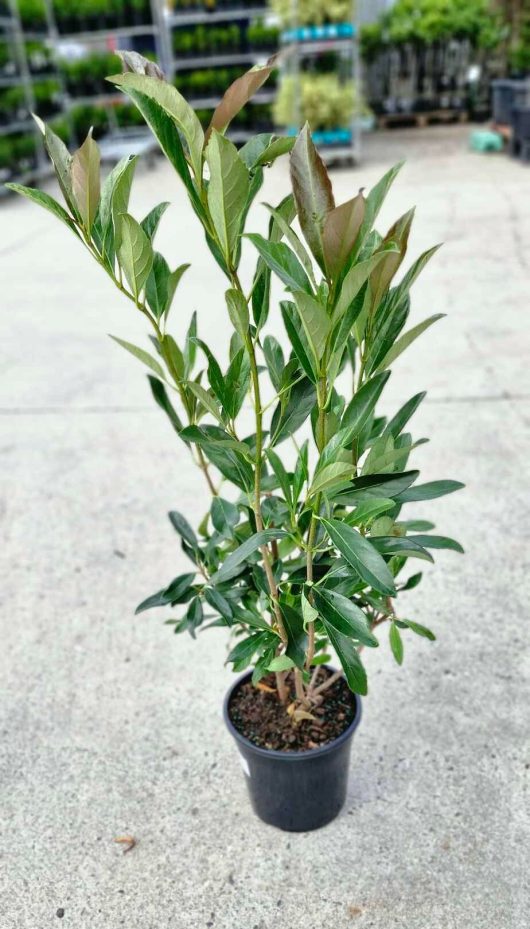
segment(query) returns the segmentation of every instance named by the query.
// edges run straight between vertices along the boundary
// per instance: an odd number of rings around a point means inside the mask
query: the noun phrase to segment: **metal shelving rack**
[[[45,5],[49,39],[57,61],[60,53],[61,45],[73,43],[89,47],[107,42],[115,43],[116,51],[121,47],[127,48],[129,44],[126,40],[150,37],[154,43],[156,56],[162,67],[166,67],[169,59],[167,28],[164,15],[163,0],[150,0],[151,22],[118,26],[88,31],[84,30],[76,32],[61,32],[54,13],[53,0],[44,0]],[[115,113],[115,106],[125,102],[122,94],[109,88],[109,92],[85,96],[71,96],[62,80],[63,92],[63,111],[70,122],[70,133],[77,145],[83,141],[76,137],[71,125],[70,116],[73,109],[78,106],[95,106],[105,108],[108,122],[108,133],[99,140],[102,160],[117,160],[126,154],[150,155],[157,149],[157,145],[148,129],[142,127],[127,129],[118,125]]]
[[[35,100],[31,76],[26,55],[24,36],[15,0],[8,0],[6,13],[0,16],[0,40],[10,47],[11,51],[14,73],[0,77],[0,90],[19,87],[23,89],[25,108],[28,114],[35,111]],[[46,173],[47,168],[40,136],[35,123],[31,116],[22,119],[17,114],[15,118],[0,127],[0,138],[10,137],[20,134],[26,134],[32,136],[35,141],[35,163],[31,168],[8,178],[11,182],[25,183]],[[5,188],[2,183],[0,187],[0,193],[5,193]]]
[[[291,23],[281,32],[281,42],[283,63],[282,74],[295,80],[294,122],[286,128],[289,133],[296,134],[302,126],[300,76],[304,62],[328,53],[336,54],[340,79],[353,82],[354,102],[352,117],[348,126],[313,132],[313,139],[325,161],[359,162],[361,157],[361,128],[359,107],[361,79],[358,12],[356,2],[352,4],[351,20],[347,22],[321,25],[301,25],[298,20],[298,0],[291,0]]]
[[[238,67],[243,71],[259,63],[265,63],[276,49],[249,49],[227,54],[207,54],[194,56],[178,57],[173,52],[173,33],[177,28],[217,25],[236,23],[246,30],[253,21],[263,19],[272,24],[273,18],[269,9],[264,5],[249,6],[249,4],[229,9],[209,9],[169,13],[167,17],[171,58],[169,67],[166,72],[170,80],[178,79],[178,75],[191,70],[195,70]],[[214,109],[221,100],[222,94],[213,93],[205,96],[187,96],[191,104],[198,109]],[[249,105],[273,103],[275,97],[275,91],[266,88],[255,94]],[[254,131],[234,128],[227,134],[237,144],[244,143],[253,135]]]

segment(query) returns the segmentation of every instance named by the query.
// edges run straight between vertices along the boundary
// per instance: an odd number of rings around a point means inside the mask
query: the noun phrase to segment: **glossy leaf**
[[[100,190],[100,153],[98,145],[93,139],[90,131],[84,142],[72,157],[71,168],[72,193],[85,230],[89,233],[94,222],[99,204]]]
[[[165,378],[164,372],[161,366],[149,353],[133,344],[112,335],[110,337],[117,343],[156,373],[161,378]]]
[[[305,270],[292,250],[283,242],[272,242],[257,234],[251,233],[246,236],[256,248],[268,268],[279,277],[286,287],[293,291],[301,291],[311,294],[311,286]]]
[[[159,226],[160,221],[169,206],[169,202],[165,201],[160,203],[151,210],[144,218],[141,223],[142,229],[151,241],[153,241]]]
[[[363,286],[381,263],[383,261],[387,259],[389,255],[397,255],[398,251],[393,244],[389,244],[386,248],[367,259],[352,266],[346,275],[340,289],[339,296],[334,311],[334,320],[341,318],[353,302]]]
[[[377,373],[389,367],[402,353],[411,344],[425,331],[432,325],[447,314],[435,314],[411,329],[402,335],[389,350],[374,372]]]
[[[224,94],[222,99],[215,109],[206,134],[206,140],[208,140],[213,130],[224,132],[234,118],[267,80],[275,66],[275,58],[271,58],[266,65],[257,65],[235,80],[228,88]]]
[[[356,197],[330,210],[326,216],[323,229],[323,247],[325,263],[329,274],[334,278],[339,274],[351,254],[363,223],[365,212],[365,201],[362,191]]]
[[[464,554],[464,549],[459,542],[451,538],[437,535],[419,534],[415,534],[406,537],[410,540],[426,548],[436,549],[440,550],[444,549],[448,550],[452,550],[459,553]]]
[[[244,345],[249,335],[249,315],[247,303],[243,295],[240,291],[233,289],[228,289],[225,294],[229,317],[235,330],[239,335]]]
[[[326,168],[312,140],[309,126],[307,122],[298,136],[290,156],[291,182],[301,229],[308,244],[321,269],[325,268],[323,236],[324,223],[327,215],[335,206],[331,184]]]
[[[347,525],[335,519],[326,519],[322,518],[322,522],[330,538],[344,557],[362,579],[380,593],[388,595],[396,595],[395,587],[393,578],[382,556],[377,552],[372,543],[363,537],[359,532]]]
[[[461,482],[450,480],[439,480],[409,488],[401,492],[398,499],[400,503],[421,501],[434,499],[457,491],[466,486]]]
[[[339,485],[343,485],[349,482],[355,469],[355,465],[351,462],[336,462],[325,465],[321,470],[316,473],[308,493],[308,497],[312,497],[319,493],[324,492]]]
[[[272,446],[277,445],[296,432],[299,427],[307,420],[316,401],[316,392],[314,386],[311,382],[304,380],[295,384],[290,392],[288,401],[284,409],[279,403],[274,413],[271,424],[271,437],[270,442]]]
[[[25,197],[45,209],[68,226],[70,230],[78,234],[74,222],[63,207],[48,194],[46,192],[30,188],[17,183],[7,183],[6,188]]]
[[[392,653],[396,661],[400,665],[403,663],[404,651],[402,638],[399,630],[395,622],[392,622],[389,630],[389,639]]]
[[[387,371],[380,374],[370,379],[355,393],[353,398],[345,409],[341,422],[341,428],[349,430],[353,436],[359,435],[366,422],[371,415],[391,373]]]
[[[108,79],[131,95],[139,93],[159,106],[172,121],[174,126],[183,134],[187,144],[190,158],[196,178],[200,180],[202,176],[202,153],[204,141],[204,134],[199,120],[191,107],[174,86],[150,76],[130,73],[114,76]]]
[[[288,642],[285,653],[293,662],[298,668],[303,669],[305,662],[305,653],[307,637],[304,627],[303,617],[300,611],[282,602],[280,606],[284,625],[287,635]]]
[[[239,546],[237,549],[229,554],[221,566],[210,578],[211,583],[217,585],[234,577],[240,573],[240,567],[248,558],[254,554],[263,546],[274,540],[284,537],[286,532],[279,529],[268,529],[256,533]]]
[[[167,391],[164,385],[158,378],[148,375],[149,384],[154,398],[159,407],[165,412],[177,434],[180,435],[183,428],[183,424],[171,403],[168,396]]]
[[[153,263],[153,251],[150,241],[138,222],[128,214],[121,215],[119,243],[117,253],[120,266],[123,270],[128,283],[137,300],[149,276]]]
[[[327,624],[326,629],[331,643],[337,654],[344,672],[349,687],[352,692],[362,695],[366,695],[368,691],[367,677],[356,647],[352,639],[339,633],[333,626]]]
[[[330,320],[326,313],[325,309],[316,298],[306,293],[297,291],[293,293],[296,308],[317,364],[318,365],[324,353],[331,326]]]
[[[240,158],[234,145],[214,130],[210,137],[206,151],[206,157],[210,170],[210,180],[208,186],[208,203],[212,220],[226,260],[230,263],[235,251],[241,231],[241,220],[244,204],[248,195],[250,182],[248,170]]]
[[[351,637],[369,647],[377,647],[379,643],[370,630],[367,618],[364,612],[350,600],[340,594],[321,586],[313,588],[313,594],[315,603],[326,627],[330,626],[342,635]]]
[[[402,622],[415,633],[420,636],[424,637],[432,641],[436,641],[436,636],[431,630],[424,626],[415,622],[411,621],[407,619],[402,620]]]

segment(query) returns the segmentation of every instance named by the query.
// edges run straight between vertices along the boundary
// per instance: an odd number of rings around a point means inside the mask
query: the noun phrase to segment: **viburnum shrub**
[[[419,472],[408,465],[412,451],[426,439],[414,440],[406,426],[425,395],[418,393],[388,419],[375,411],[394,360],[440,316],[433,316],[406,330],[410,288],[437,248],[424,252],[395,283],[405,258],[413,210],[400,217],[383,237],[373,226],[399,166],[389,171],[365,198],[362,193],[336,206],[329,177],[305,125],[296,140],[262,133],[237,150],[225,133],[232,119],[267,78],[274,63],[250,71],[231,84],[205,132],[189,104],[152,63],[125,52],[126,73],[110,78],[138,107],[182,181],[213,257],[226,277],[226,325],[232,327],[228,365],[221,364],[199,332],[195,313],[180,346],[168,330],[170,309],[187,263],[172,270],[153,245],[159,221],[168,204],[160,203],[140,222],[127,211],[136,159],[124,158],[100,185],[100,154],[90,134],[72,157],[47,125],[40,124],[67,209],[43,191],[9,185],[61,219],[150,326],[157,357],[121,339],[115,339],[149,368],[152,394],[204,476],[212,504],[195,531],[178,511],[169,514],[191,567],[140,604],[136,612],[171,605],[178,613],[168,621],[177,633],[213,626],[227,627],[235,640],[228,659],[237,672],[252,666],[254,682],[275,671],[279,700],[286,701],[295,722],[335,678],[316,684],[318,666],[329,661],[329,648],[334,648],[351,691],[365,695],[368,683],[359,652],[378,645],[374,630],[386,622],[395,659],[402,663],[404,631],[434,639],[429,629],[396,613],[396,595],[419,584],[421,573],[406,573],[410,558],[432,561],[431,549],[463,550],[456,541],[431,533],[432,523],[401,515],[405,504],[441,497],[463,486],[451,480],[418,483]],[[269,211],[268,237],[244,231],[248,212],[262,185],[265,167],[289,151],[292,192]],[[288,292],[280,304],[288,351],[267,330],[273,274]],[[239,272],[242,238],[258,254],[253,278],[243,280]],[[251,435],[241,434],[239,414],[250,397],[254,426]],[[305,243],[292,227],[297,217]],[[294,678],[295,700],[288,699]]]

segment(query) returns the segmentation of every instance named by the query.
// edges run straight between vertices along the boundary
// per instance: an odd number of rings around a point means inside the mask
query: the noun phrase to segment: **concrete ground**
[[[446,244],[414,289],[414,319],[440,311],[449,314],[397,363],[386,401],[390,412],[420,388],[430,392],[415,421],[415,434],[433,437],[415,456],[427,479],[450,476],[467,482],[467,491],[413,509],[419,515],[434,515],[439,530],[463,541],[467,557],[443,553],[407,606],[407,614],[438,632],[436,644],[407,635],[404,668],[393,664],[385,634],[379,651],[367,656],[371,690],[353,746],[349,795],[343,815],[321,832],[289,836],[259,823],[250,812],[237,755],[220,719],[221,700],[232,674],[222,667],[227,648],[222,632],[207,632],[198,642],[172,635],[159,612],[133,617],[136,603],[183,568],[183,557],[165,514],[178,507],[196,524],[205,507],[202,483],[160,412],[153,406],[140,366],[106,337],[108,331],[136,342],[145,338],[145,328],[64,228],[45,213],[15,198],[1,203],[3,332],[0,393],[2,472],[2,684],[0,754],[2,794],[0,929],[116,929],[274,929],[392,929],[525,929],[530,923],[528,873],[529,682],[528,625],[530,346],[528,303],[530,171],[504,156],[477,156],[466,151],[468,129],[446,127],[386,133],[369,139],[361,168],[332,173],[338,201],[373,183],[393,161],[409,159],[384,209],[383,227],[414,203],[419,206],[410,254],[441,240]],[[170,170],[161,165],[153,172],[139,169],[133,207],[139,218],[158,200],[171,199],[159,243],[173,261],[193,260],[174,312],[175,333],[181,334],[194,307],[200,310],[203,334],[212,345],[227,344],[222,281],[204,250],[200,231]],[[286,169],[270,171],[262,199],[276,202],[287,188]],[[114,840],[127,834],[138,842],[128,855]],[[265,212],[259,208],[248,228],[263,228]]]

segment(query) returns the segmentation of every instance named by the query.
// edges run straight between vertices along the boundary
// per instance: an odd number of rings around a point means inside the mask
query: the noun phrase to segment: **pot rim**
[[[360,696],[352,692],[356,704],[355,715],[346,729],[334,740],[314,749],[291,751],[287,752],[279,750],[267,749],[257,745],[237,730],[230,718],[229,707],[231,699],[238,687],[252,677],[252,671],[247,671],[240,675],[226,692],[223,703],[223,717],[228,730],[237,742],[263,757],[274,758],[286,762],[295,762],[323,756],[333,751],[351,738],[360,723],[362,715],[362,705]],[[325,664],[327,669],[334,673],[335,669]]]

